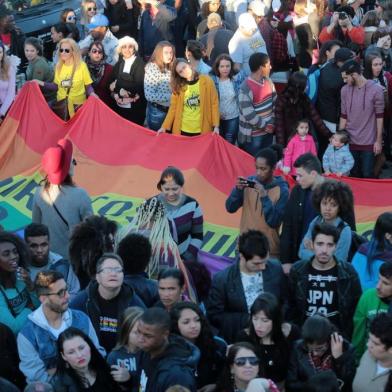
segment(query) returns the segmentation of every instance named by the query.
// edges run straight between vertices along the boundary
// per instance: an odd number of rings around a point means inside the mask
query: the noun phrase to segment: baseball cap
[[[97,14],[92,17],[90,23],[86,25],[88,29],[93,29],[99,27],[107,27],[109,24],[108,18],[105,15],[101,14]]]
[[[353,58],[354,56],[353,52],[350,49],[346,48],[340,48],[335,52],[335,56],[334,58],[335,62],[344,62],[348,60]]]
[[[267,12],[267,8],[264,3],[260,0],[254,0],[249,3],[248,9],[252,11],[255,15],[261,17],[261,16],[265,16]]]
[[[242,28],[248,30],[255,30],[257,29],[257,25],[255,20],[253,16],[249,13],[247,12],[245,13],[244,13],[239,16],[238,23],[239,28]]]

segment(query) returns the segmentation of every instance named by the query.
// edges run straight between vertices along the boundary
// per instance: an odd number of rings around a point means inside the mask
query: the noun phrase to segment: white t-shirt
[[[230,55],[233,61],[240,64],[246,75],[246,76],[250,76],[250,70],[248,62],[251,55],[255,53],[263,53],[268,54],[265,42],[258,29],[256,31],[251,37],[247,37],[242,34],[238,28],[237,30],[231,39],[228,46]]]
[[[376,362],[376,374],[377,376],[384,373],[391,371],[391,369],[387,368],[384,367],[379,364],[379,362]]]
[[[263,291],[263,277],[261,272],[256,273],[251,275],[241,272],[241,279],[247,305],[249,311],[255,300]]]

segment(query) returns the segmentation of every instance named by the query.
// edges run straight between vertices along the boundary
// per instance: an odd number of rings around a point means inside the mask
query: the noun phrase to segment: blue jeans
[[[273,142],[273,134],[264,134],[266,135],[255,136],[257,137],[252,137],[252,138],[251,142],[247,142],[242,144],[239,144],[239,147],[250,154],[255,157],[258,152],[262,149],[270,146]]]
[[[368,178],[374,178],[374,172],[375,156],[373,151],[356,151],[350,150],[353,156],[355,161],[353,169],[351,171],[351,177]]]
[[[225,138],[229,143],[234,144],[236,144],[239,127],[239,117],[237,117],[232,119],[226,120],[220,120],[220,132],[221,136]]]
[[[160,129],[165,118],[167,113],[155,107],[149,102],[147,104],[147,125],[149,129],[156,131]]]

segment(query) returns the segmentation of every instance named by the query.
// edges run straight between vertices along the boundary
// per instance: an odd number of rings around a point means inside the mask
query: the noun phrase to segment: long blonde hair
[[[163,204],[156,196],[142,203],[136,216],[129,225],[119,230],[116,237],[116,243],[119,244],[124,237],[131,233],[149,231],[149,239],[152,249],[152,255],[146,271],[150,277],[157,277],[160,268],[160,264],[168,264],[170,258],[173,258],[174,262],[172,266],[178,268],[182,262],[178,248],[171,234],[169,223]]]
[[[62,67],[64,63],[61,59],[60,53],[60,49],[62,45],[63,44],[65,43],[71,46],[73,61],[73,65],[75,70],[79,67],[82,62],[81,52],[80,51],[79,47],[75,41],[73,39],[69,38],[63,38],[59,43],[58,48],[57,55],[59,59],[57,64],[56,67],[56,72],[60,73]]]
[[[10,67],[11,65],[10,60],[6,53],[6,49],[3,43],[0,40],[0,47],[1,47],[3,51],[3,55],[2,59],[0,63],[0,79],[3,80],[8,80],[9,78],[9,73]]]
[[[80,22],[82,25],[86,25],[90,23],[90,20],[88,19],[87,10],[87,5],[92,3],[96,5],[95,6],[97,9],[97,5],[95,0],[83,0],[81,4],[81,18]]]

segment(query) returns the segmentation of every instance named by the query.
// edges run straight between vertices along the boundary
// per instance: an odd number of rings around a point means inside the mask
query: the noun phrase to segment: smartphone
[[[250,188],[254,188],[256,183],[256,181],[251,180],[247,179],[246,182],[246,186]]]

